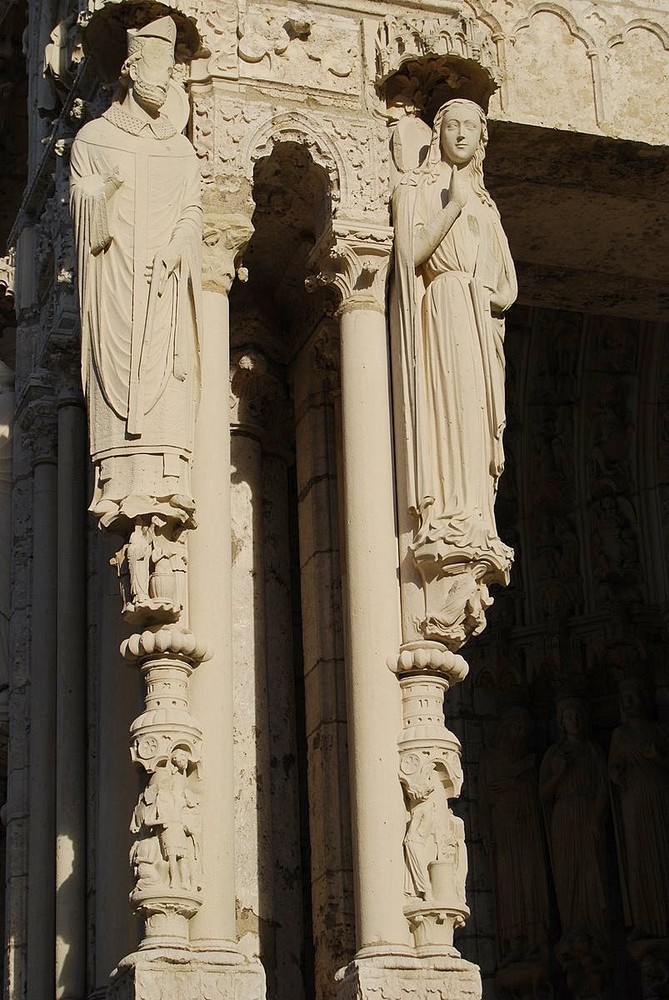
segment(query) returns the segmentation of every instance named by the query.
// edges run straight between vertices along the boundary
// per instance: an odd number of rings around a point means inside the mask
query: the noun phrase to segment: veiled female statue
[[[503,314],[515,300],[517,290],[514,267],[497,208],[485,188],[482,167],[487,139],[486,117],[478,104],[458,98],[445,104],[435,116],[430,147],[423,166],[404,175],[393,194],[395,245],[394,364],[401,372],[404,419],[402,446],[406,456],[407,500],[417,519],[410,547],[422,578],[426,601],[425,616],[418,629],[423,636],[444,641],[453,649],[484,628],[489,582],[507,583],[513,552],[498,537],[493,508],[498,480],[503,468],[504,389]]]
[[[669,729],[653,719],[649,694],[639,679],[631,676],[621,685],[620,698],[623,722],[613,733],[609,756],[609,770],[613,786],[613,798],[616,821],[620,869],[623,882],[626,924],[632,928],[636,937],[669,938]]]
[[[576,934],[586,937],[594,942],[607,940],[609,930],[605,861],[606,855],[606,820],[608,805],[608,786],[605,760],[600,750],[587,736],[588,718],[585,706],[578,698],[564,698],[558,704],[558,721],[562,734],[561,739],[546,751],[540,769],[539,793],[545,808],[552,868],[562,931],[565,936]]]

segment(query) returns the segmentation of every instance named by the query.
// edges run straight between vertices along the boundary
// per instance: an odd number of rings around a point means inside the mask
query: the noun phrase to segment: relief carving
[[[504,313],[515,299],[517,291],[514,266],[496,208],[485,188],[482,167],[487,139],[486,119],[478,104],[458,99],[444,105],[435,119],[429,152],[423,168],[405,174],[392,195],[395,230],[395,283],[394,364],[402,389],[400,433],[407,443],[407,504],[415,520],[409,550],[423,582],[424,617],[416,623],[418,634],[455,650],[485,627],[485,612],[492,602],[488,589],[489,583],[508,583],[513,552],[498,536],[493,509],[498,481],[504,466],[502,436],[505,423],[504,394]]]
[[[357,27],[355,23],[343,18],[318,19],[304,8],[290,10],[276,7],[248,8],[240,20],[238,52],[243,64],[247,66],[244,75],[320,89],[336,90],[341,93],[355,92],[358,86],[359,48]]]
[[[480,99],[486,100],[499,84],[499,76],[493,42],[477,19],[462,13],[455,13],[440,15],[394,15],[387,18],[379,27],[376,38],[376,85],[380,86],[405,66],[419,60],[424,64],[430,60],[455,57],[446,74],[442,71],[453,90],[469,82],[472,72],[487,78]],[[471,65],[465,65],[464,60],[471,60]]]
[[[190,782],[191,761],[187,749],[177,747],[172,753],[169,760],[157,768],[140,796],[133,815],[130,831],[138,836],[131,850],[131,862],[136,879],[134,895],[138,899],[146,888],[152,892],[158,887],[201,892],[200,851],[201,830],[199,799]]]

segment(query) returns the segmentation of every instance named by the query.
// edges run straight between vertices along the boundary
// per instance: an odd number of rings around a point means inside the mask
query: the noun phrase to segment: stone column
[[[86,646],[86,441],[85,414],[79,392],[69,391],[58,402],[58,524],[56,732],[57,743],[56,766],[56,998],[83,998],[86,991],[86,813],[87,808],[86,781],[87,755],[86,720],[87,687]]]
[[[223,976],[243,975],[253,998],[264,995],[264,976],[260,963],[245,963],[237,947],[234,836],[234,790],[231,591],[230,574],[230,473],[229,292],[235,273],[235,261],[254,232],[247,215],[224,213],[219,204],[205,204],[203,277],[204,327],[202,342],[202,391],[196,427],[192,488],[197,499],[198,528],[191,536],[189,576],[190,623],[195,632],[204,636],[213,656],[200,666],[191,684],[191,706],[205,733],[202,775],[203,869],[206,873],[206,891],[201,908],[189,923],[191,947],[218,968],[222,990],[235,990],[233,979],[225,986]]]
[[[400,642],[400,619],[396,536],[393,501],[392,422],[390,400],[388,344],[385,314],[385,279],[391,244],[391,232],[387,229],[349,225],[339,222],[322,238],[311,259],[317,266],[328,257],[335,267],[321,272],[316,282],[334,285],[340,294],[342,459],[345,626],[348,737],[352,807],[353,856],[358,957],[374,957],[408,953],[410,941],[402,910],[404,870],[402,843],[406,823],[401,791],[397,781],[397,731],[401,726],[400,699],[396,683],[385,663]]]
[[[55,406],[53,400],[40,400],[32,404],[22,422],[33,449],[33,528],[30,675],[29,811],[28,888],[28,977],[27,1000],[37,1000],[54,994],[55,893],[55,813],[56,703],[57,543],[57,473],[55,455]]]

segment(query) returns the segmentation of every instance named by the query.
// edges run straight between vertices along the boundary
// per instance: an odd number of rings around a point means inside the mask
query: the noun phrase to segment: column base
[[[246,961],[238,953],[200,953],[189,950],[163,949],[152,949],[131,954],[122,960],[112,974],[106,1000],[189,1000],[193,997],[215,997],[221,1000],[264,1000],[266,993],[264,969],[259,961]]]
[[[453,949],[454,954],[407,955],[403,954],[388,954],[375,957],[358,957],[336,975],[336,1000],[377,1000],[380,995],[386,1000],[405,1000],[408,995],[420,1000],[437,1000],[482,1000],[482,987],[479,967],[461,958]]]

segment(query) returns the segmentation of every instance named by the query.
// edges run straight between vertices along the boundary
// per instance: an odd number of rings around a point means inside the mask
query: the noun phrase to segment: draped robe
[[[508,289],[507,309],[516,297],[515,271],[497,210],[474,194],[425,264],[415,267],[414,231],[442,210],[441,193],[443,186],[428,169],[404,177],[392,197],[395,232],[395,322],[398,327],[404,402],[409,503],[419,517],[411,548],[419,565],[423,560],[440,565],[444,572],[457,572],[476,562],[484,567],[483,581],[507,583],[513,552],[498,537],[493,509],[497,483],[503,467],[504,389],[503,320],[491,315],[490,296],[503,287]]]
[[[195,152],[189,141],[162,115],[154,122],[141,122],[116,103],[106,114],[82,128],[73,144],[71,158],[71,203],[77,248],[82,337],[82,376],[89,417],[89,445],[97,476],[91,509],[105,524],[157,512],[192,511],[190,465],[200,384],[198,326],[199,322],[201,218],[199,170]],[[171,242],[181,247],[181,260],[161,296],[158,291],[159,274],[149,280],[146,271],[158,250],[164,251]],[[108,178],[115,170],[121,182],[110,194]]]

